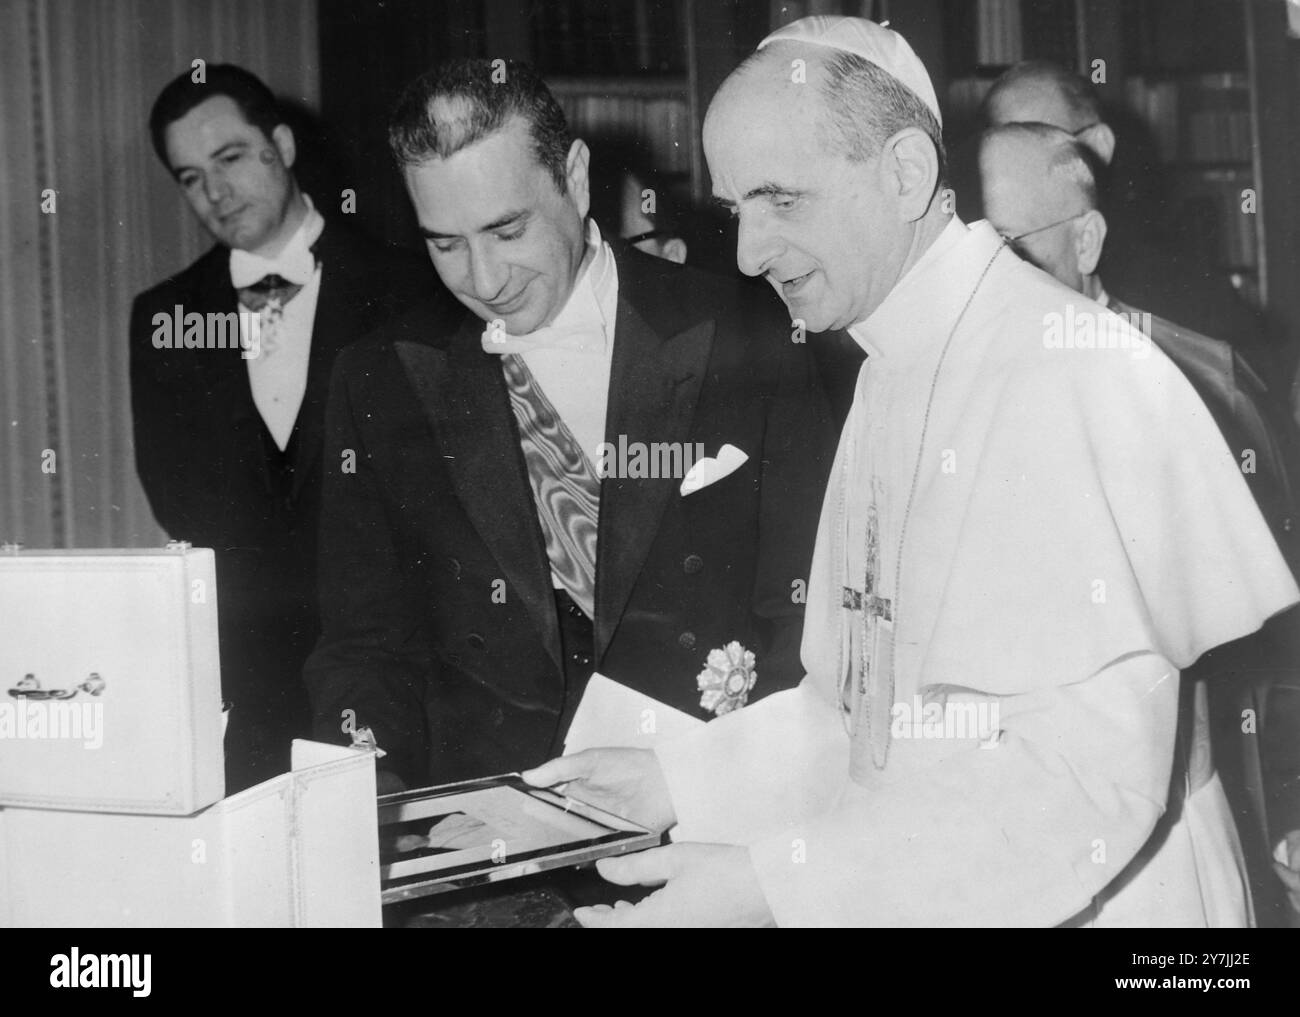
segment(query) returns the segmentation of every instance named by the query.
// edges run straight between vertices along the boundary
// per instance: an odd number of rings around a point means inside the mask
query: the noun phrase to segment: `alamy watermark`
[[[41,701],[24,700],[17,702],[0,702],[0,740],[57,740],[82,741],[85,749],[100,749],[103,744],[103,702]]]
[[[896,702],[891,708],[891,739],[978,739],[981,743],[980,748],[992,748],[997,746],[1000,733],[1000,708],[997,700],[954,701],[950,700],[925,702],[922,696],[916,695],[909,701]]]
[[[149,997],[151,990],[151,954],[111,954],[83,953],[75,946],[65,953],[51,955],[49,983],[53,989],[84,988],[109,988],[130,989],[135,998]]]
[[[153,331],[151,339],[153,347],[160,350],[226,350],[240,349],[242,359],[257,359],[262,353],[262,312],[247,310],[224,312],[185,312],[182,305],[177,304],[171,313],[160,311],[154,314],[152,321]]]
[[[1151,314],[1144,312],[1131,312],[1119,313],[1107,310],[1077,309],[1072,302],[1065,306],[1065,314],[1054,310],[1043,316],[1043,342],[1046,349],[1089,350],[1129,350],[1133,359],[1146,359],[1151,353]]]
[[[628,442],[626,435],[619,435],[618,443],[602,442],[596,449],[596,473],[599,479],[684,479],[696,463],[706,458],[703,443],[657,442],[647,443],[638,441]]]

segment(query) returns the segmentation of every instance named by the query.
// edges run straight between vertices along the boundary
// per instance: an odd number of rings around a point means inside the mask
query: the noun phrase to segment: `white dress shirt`
[[[594,470],[599,460],[599,446],[604,442],[618,294],[617,270],[612,251],[604,241],[594,220],[588,220],[586,263],[566,303],[550,324],[523,336],[493,336],[490,322],[483,332],[483,349],[497,354],[516,353],[521,356],[535,380],[584,451]]]
[[[243,348],[257,353],[246,360],[254,404],[281,452],[287,447],[305,394],[311,348],[312,330],[321,284],[322,268],[309,251],[324,229],[324,219],[304,194],[308,209],[307,215],[282,252],[275,259],[263,259],[242,251],[232,251],[232,279],[237,286],[248,285],[271,273],[278,274],[288,281],[302,285],[302,289],[276,313],[263,309],[260,334],[253,343],[247,334],[250,324],[248,314],[239,315]],[[241,303],[241,310],[250,310]]]

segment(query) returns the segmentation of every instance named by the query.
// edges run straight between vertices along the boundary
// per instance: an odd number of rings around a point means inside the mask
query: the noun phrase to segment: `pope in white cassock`
[[[987,223],[962,224],[945,189],[938,103],[924,68],[899,34],[857,18],[806,18],[776,32],[725,82],[708,110],[703,139],[716,194],[739,217],[738,266],[749,275],[764,275],[810,332],[847,328],[867,354],[824,502],[810,581],[803,646],[804,682],[650,750],[596,749],[553,761],[524,776],[674,833],[674,845],[598,864],[612,882],[666,884],[641,903],[578,910],[583,925],[956,925],[1161,924],[1199,898],[1196,864],[1162,864],[1165,843],[1186,849],[1187,832],[1162,832],[1161,846],[1144,848],[1172,799],[1180,672],[1207,649],[1249,633],[1300,595],[1218,429],[1186,380],[1161,352],[1109,313],[1016,258]]]

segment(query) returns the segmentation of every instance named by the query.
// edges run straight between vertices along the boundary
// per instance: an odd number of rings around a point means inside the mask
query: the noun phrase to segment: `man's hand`
[[[380,769],[376,771],[376,787],[377,797],[407,791],[406,783],[396,774],[391,771]]]
[[[1287,865],[1274,861],[1275,871],[1286,887],[1291,907],[1295,912],[1300,913],[1300,830],[1293,830],[1285,838],[1282,849],[1287,859]]]
[[[666,783],[657,759],[651,750],[612,748],[589,750],[558,758],[522,774],[523,779],[534,786],[545,787],[567,784],[563,791],[566,795],[657,831],[667,830],[676,820]]]
[[[663,887],[635,905],[620,900],[613,908],[603,905],[575,909],[575,917],[586,928],[691,927],[771,927],[774,921],[745,847],[709,844],[681,843],[621,857],[608,857],[597,861],[597,870],[606,879],[622,885],[665,883]]]

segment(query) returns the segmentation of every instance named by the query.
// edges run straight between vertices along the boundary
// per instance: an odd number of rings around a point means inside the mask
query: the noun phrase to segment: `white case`
[[[213,551],[180,544],[164,550],[0,551],[0,805],[186,816],[223,798],[224,786],[215,568]],[[61,689],[70,699],[31,699],[21,686],[36,683],[42,694]]]
[[[293,742],[293,771],[244,791],[189,817],[118,815],[38,809],[0,809],[0,927],[378,927],[381,923],[377,812],[373,752],[303,741]]]

